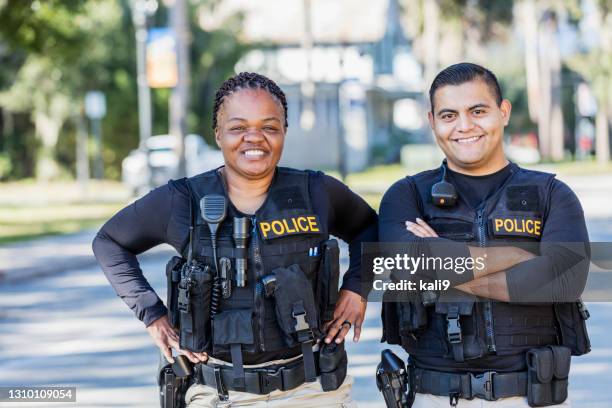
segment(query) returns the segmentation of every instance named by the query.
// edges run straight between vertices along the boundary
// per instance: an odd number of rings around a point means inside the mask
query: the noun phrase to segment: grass
[[[84,189],[75,183],[58,183],[42,184],[31,181],[13,183],[6,183],[0,184],[0,244],[33,239],[53,235],[78,232],[83,230],[97,227],[109,218],[118,210],[126,204],[129,198],[126,190],[119,183],[107,182],[90,182],[88,188]]]
[[[41,184],[31,180],[12,183],[0,183],[0,244],[37,238],[51,235],[71,233],[98,227],[129,201],[129,193],[119,182],[103,181],[91,181],[85,190],[73,182],[60,182],[48,184]],[[418,169],[407,170],[399,164],[374,166],[362,172],[350,174],[345,182],[363,197],[373,208],[378,209],[382,195],[391,184],[407,175],[417,173]],[[612,163],[601,165],[594,161],[549,163],[524,166],[532,169],[553,172],[560,176],[582,176],[608,174],[612,178]],[[328,174],[338,177],[338,173],[328,172]]]
[[[110,218],[123,204],[72,204],[66,205],[57,204],[43,207],[0,207],[0,244],[37,238],[45,236],[78,232],[83,230],[97,227]]]

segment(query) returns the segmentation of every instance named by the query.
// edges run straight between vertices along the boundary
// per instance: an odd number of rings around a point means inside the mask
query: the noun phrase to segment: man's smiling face
[[[457,85],[445,85],[435,91],[433,106],[433,112],[429,112],[429,121],[438,143],[446,156],[450,168],[460,172],[476,174],[486,174],[490,173],[489,169],[497,169],[506,162],[503,150],[503,140],[504,128],[508,123],[510,117],[511,107],[509,101],[504,100],[498,105],[493,91],[484,81],[478,79]]]

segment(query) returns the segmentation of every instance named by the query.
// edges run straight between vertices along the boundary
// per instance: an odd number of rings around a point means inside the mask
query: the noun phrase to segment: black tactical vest
[[[299,344],[295,339],[287,335],[279,324],[279,320],[290,319],[294,310],[279,311],[273,298],[265,296],[261,278],[284,271],[284,275],[295,275],[296,285],[302,280],[308,283],[309,297],[315,297],[317,290],[317,281],[321,258],[321,244],[328,239],[327,222],[314,212],[309,189],[309,173],[285,168],[278,168],[271,185],[265,202],[251,218],[251,230],[248,250],[247,273],[247,285],[242,288],[234,287],[229,299],[219,299],[219,311],[214,320],[214,338],[207,348],[214,356],[225,355],[232,344],[240,344],[243,351],[253,353],[285,349]],[[206,194],[221,194],[227,196],[223,179],[217,171],[210,171],[189,179],[195,204]],[[218,259],[228,258],[234,269],[236,249],[232,238],[233,228],[233,217],[240,216],[230,204],[227,217],[217,232]],[[209,229],[198,212],[194,239],[196,243],[195,258],[205,265],[213,265],[212,247]],[[319,321],[322,311],[316,309],[316,314],[306,309],[306,319],[315,336],[319,335]]]
[[[411,355],[452,358],[459,362],[489,355],[507,355],[520,354],[531,348],[546,345],[562,344],[571,348],[574,355],[581,355],[591,350],[581,311],[576,303],[566,303],[530,305],[485,300],[480,302],[473,296],[454,289],[440,293],[436,304],[425,307],[419,302],[385,303],[383,307],[383,340],[393,344],[400,344]],[[422,172],[414,176],[413,180],[421,202],[424,219],[440,236],[455,241],[462,241],[474,246],[506,245],[510,242],[538,242],[546,220],[554,175],[520,168],[511,162],[511,174],[502,187],[478,210],[471,208],[460,196],[456,205],[449,207],[438,207],[433,204],[431,198],[431,186],[441,180],[441,169]],[[415,308],[423,310],[427,322],[421,327],[414,327]]]

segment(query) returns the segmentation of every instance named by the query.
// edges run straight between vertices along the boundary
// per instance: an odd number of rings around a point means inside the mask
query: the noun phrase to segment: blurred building
[[[260,72],[272,78],[280,84],[287,95],[289,114],[289,131],[281,164],[302,168],[338,169],[342,172],[358,171],[373,163],[398,161],[401,144],[420,141],[428,137],[424,130],[423,83],[421,68],[413,56],[410,42],[400,24],[400,9],[397,0],[335,0],[271,0],[264,2],[254,2],[247,0],[224,0],[215,9],[201,12],[200,23],[203,29],[213,29],[222,26],[228,17],[237,12],[243,13],[243,40],[259,45],[237,64],[236,70]]]

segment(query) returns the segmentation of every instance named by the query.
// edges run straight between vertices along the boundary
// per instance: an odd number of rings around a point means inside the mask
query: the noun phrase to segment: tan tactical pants
[[[356,403],[352,400],[350,394],[353,381],[352,377],[348,376],[337,390],[326,392],[322,390],[319,380],[311,383],[305,383],[291,390],[285,391],[276,390],[268,394],[261,395],[235,391],[229,391],[229,401],[219,401],[216,389],[205,385],[195,384],[188,389],[185,397],[187,408],[210,408],[233,407],[278,408],[286,407],[297,408],[317,407],[326,408],[349,408],[357,407]]]
[[[511,397],[509,398],[502,398],[495,401],[487,401],[482,399],[476,398],[472,400],[460,399],[456,408],[529,408],[528,402],[526,397]],[[449,397],[437,396],[429,394],[425,394],[417,393],[412,408],[446,408],[450,407],[450,402]],[[551,406],[551,407],[564,408],[571,408],[571,403],[569,397],[563,404]]]

